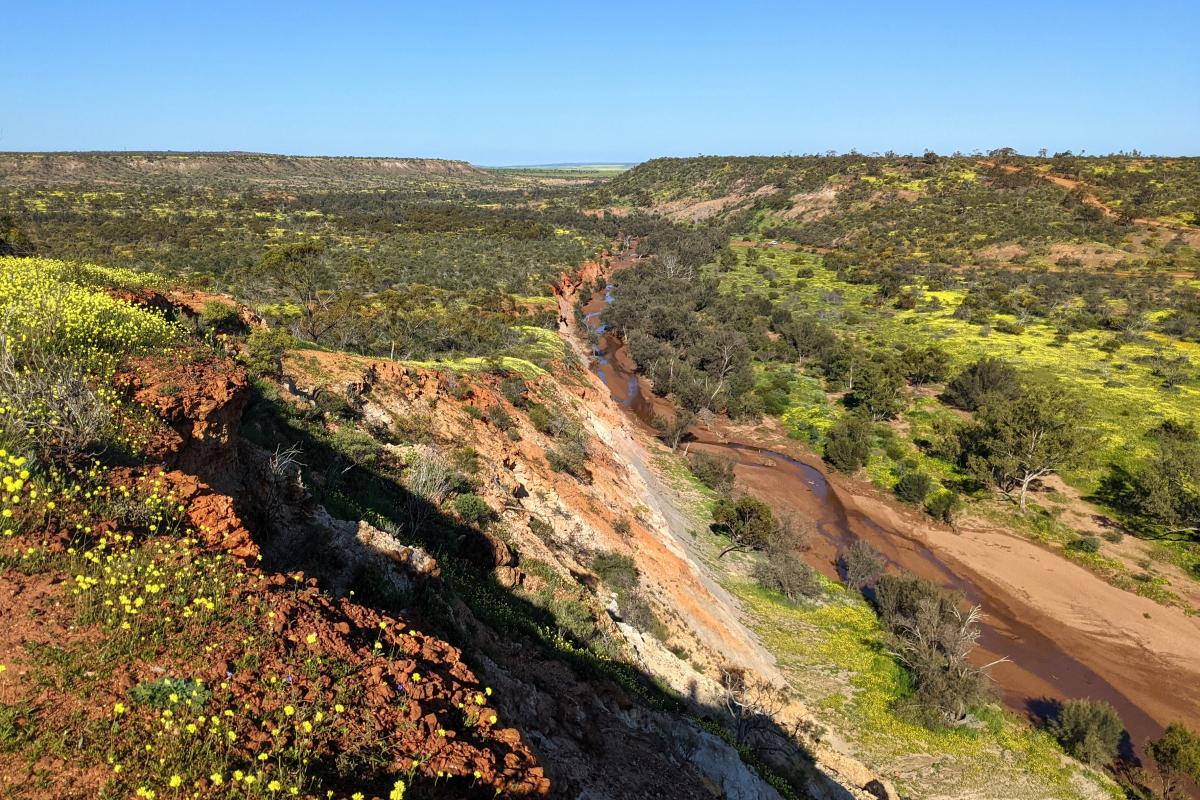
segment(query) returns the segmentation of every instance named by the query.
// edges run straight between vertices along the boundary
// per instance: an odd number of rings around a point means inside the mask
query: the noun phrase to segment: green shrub
[[[1079,552],[1091,554],[1099,553],[1100,547],[1100,539],[1094,536],[1084,536],[1073,540],[1066,546],[1070,549]]]
[[[494,513],[485,500],[474,493],[465,493],[454,497],[453,506],[460,519],[468,523],[484,527],[493,519]]]
[[[342,471],[347,472],[353,467],[361,466],[366,467],[374,466],[379,461],[381,449],[378,443],[373,437],[350,424],[342,424],[330,438],[330,444],[342,460],[347,464]]]
[[[734,462],[730,459],[698,451],[690,456],[690,467],[693,474],[706,486],[720,493],[727,493],[732,490],[734,483]]]
[[[590,476],[587,470],[586,465],[588,454],[585,445],[577,440],[572,439],[564,442],[558,447],[547,451],[546,457],[551,469],[557,472],[564,472],[582,480],[589,480]]]
[[[866,418],[857,414],[845,414],[831,427],[827,435],[824,457],[827,462],[837,470],[848,473],[855,472],[866,464],[870,454],[871,444],[872,425]]]
[[[530,403],[527,412],[531,422],[538,431],[553,438],[568,437],[581,437],[582,433],[578,426],[569,418],[557,409],[536,403]]]
[[[329,416],[346,420],[353,420],[359,417],[359,412],[343,394],[327,389],[319,389],[315,397],[315,402],[317,409]]]
[[[875,605],[881,620],[888,628],[892,627],[900,620],[915,617],[923,604],[939,606],[955,605],[949,594],[932,582],[909,573],[884,575],[876,582]]]
[[[788,599],[794,601],[804,598],[815,598],[823,594],[824,586],[816,572],[804,562],[797,552],[790,549],[773,547],[768,549],[765,559],[755,564],[754,575],[757,582],[766,589],[780,593]]]
[[[521,408],[528,404],[528,386],[522,378],[514,376],[503,379],[500,385],[500,389],[502,394],[514,407]]]
[[[207,302],[202,308],[199,315],[199,320],[206,329],[227,332],[241,327],[241,322],[238,310],[234,305],[223,301],[214,299]]]
[[[503,431],[508,431],[512,429],[514,425],[513,417],[501,406],[497,404],[490,407],[486,413],[487,419]]]
[[[959,373],[948,383],[942,398],[947,404],[970,411],[975,411],[991,399],[1014,399],[1020,391],[1020,376],[1016,369],[1003,360],[992,358],[982,358]]]
[[[1064,703],[1057,718],[1050,723],[1050,729],[1070,755],[1094,766],[1101,766],[1111,761],[1116,755],[1124,727],[1116,710],[1108,702],[1083,699],[1072,699]]]
[[[614,552],[600,551],[592,559],[592,570],[609,586],[620,593],[627,591],[636,585],[640,574],[633,559],[626,555]]]
[[[935,519],[947,523],[951,523],[955,514],[961,506],[961,501],[958,495],[950,490],[942,490],[929,497],[925,504],[925,509],[928,514]]]
[[[242,358],[251,372],[257,375],[279,379],[282,375],[282,359],[288,350],[295,345],[295,340],[282,328],[256,328],[247,339]]]
[[[669,635],[669,631],[655,612],[645,597],[640,592],[634,591],[620,599],[620,611],[625,622],[637,629],[652,636],[660,641],[665,641]]]
[[[467,475],[475,475],[480,469],[479,455],[475,448],[468,446],[462,446],[454,449],[450,455],[450,460],[456,469]]]
[[[399,442],[430,442],[433,438],[433,420],[429,414],[413,413],[407,416],[392,415],[392,432]]]
[[[537,403],[533,403],[528,406],[526,413],[529,419],[534,428],[541,433],[552,436],[554,432],[551,415],[548,409],[544,405]]]
[[[894,488],[894,492],[899,499],[907,503],[918,504],[925,500],[932,487],[932,479],[927,475],[918,471],[909,471],[902,475]]]
[[[723,496],[714,506],[712,514],[714,531],[727,536],[732,543],[721,552],[719,557],[735,551],[745,552],[765,549],[779,539],[780,527],[770,506],[761,500],[750,495],[744,495],[735,499]]]
[[[499,404],[490,407],[486,413],[488,420],[493,423],[496,427],[505,432],[510,440],[515,441],[520,441],[522,437],[518,428],[511,414]]]

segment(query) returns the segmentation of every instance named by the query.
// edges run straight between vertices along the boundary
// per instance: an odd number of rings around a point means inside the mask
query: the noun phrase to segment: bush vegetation
[[[1063,703],[1056,718],[1050,722],[1051,730],[1063,746],[1072,756],[1095,766],[1103,766],[1116,757],[1124,726],[1114,708],[1106,702],[1081,699],[1072,699]]]
[[[932,724],[957,724],[964,720],[969,710],[991,700],[993,691],[989,675],[969,661],[969,655],[976,645],[980,632],[978,622],[979,608],[962,611],[963,599],[921,578],[906,574],[894,575],[886,574],[875,583],[875,603],[882,622],[892,633],[894,652],[907,667],[913,685],[912,710],[916,715]]]

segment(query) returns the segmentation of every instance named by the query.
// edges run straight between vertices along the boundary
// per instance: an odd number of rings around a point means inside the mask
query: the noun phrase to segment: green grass
[[[835,732],[851,753],[893,781],[904,796],[925,797],[954,785],[965,795],[1016,798],[1080,798],[1079,778],[1090,774],[1103,791],[1120,798],[1114,783],[1065,757],[1053,738],[995,704],[976,711],[982,724],[978,729],[930,730],[905,718],[894,709],[908,694],[906,674],[886,647],[886,634],[874,612],[861,597],[826,579],[826,596],[817,603],[793,603],[745,578],[747,564],[738,560],[703,557],[706,564],[743,607],[743,618],[774,658],[790,687],[824,727]],[[692,476],[681,453],[659,452],[653,463],[657,472],[679,495],[678,506],[696,521],[699,551],[716,554],[718,537],[708,532],[712,493]]]
[[[782,671],[822,724],[849,740],[856,755],[896,780],[900,793],[921,797],[946,786],[991,796],[1073,798],[1082,796],[1071,779],[1082,768],[1063,759],[1060,748],[1048,734],[1035,730],[998,707],[989,707],[979,714],[986,721],[981,729],[931,730],[905,719],[893,709],[907,694],[905,674],[886,650],[885,635],[873,611],[859,598],[832,584],[827,603],[796,606],[748,581],[727,581],[727,587],[743,602],[751,627],[777,659]],[[929,761],[919,772],[906,769],[905,763],[915,758]]]

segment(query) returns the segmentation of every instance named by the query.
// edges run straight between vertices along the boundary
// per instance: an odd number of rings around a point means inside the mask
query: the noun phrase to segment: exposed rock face
[[[382,432],[396,421],[421,416],[432,440],[472,446],[480,464],[474,489],[504,522],[505,539],[489,531],[463,531],[454,545],[458,555],[482,570],[490,571],[496,583],[522,598],[548,589],[544,570],[551,565],[572,587],[587,579],[588,553],[643,545],[656,554],[662,545],[652,544],[634,506],[637,496],[623,470],[600,443],[589,460],[596,477],[590,485],[551,469],[545,460],[546,438],[514,409],[521,437],[511,437],[488,419],[477,419],[463,409],[467,403],[483,409],[505,402],[497,377],[474,374],[465,385],[449,375],[378,361],[305,353],[320,360],[320,375],[294,370],[296,402],[334,388],[359,398],[364,425]],[[516,721],[545,769],[555,796],[573,798],[776,797],[775,793],[728,745],[679,713],[653,710],[608,680],[577,674],[561,661],[546,656],[532,643],[499,636],[484,625],[469,623],[468,649],[498,692],[503,715]],[[669,663],[675,672],[668,680],[685,695],[698,684],[705,688],[692,692],[710,708],[718,687],[657,640],[609,620],[598,605],[599,622],[615,642],[635,636],[642,651],[630,644],[624,659],[661,679],[669,673],[657,669]],[[536,389],[552,395],[563,390],[559,383],[545,377]],[[623,535],[614,524],[627,515],[632,529]],[[410,450],[429,457],[432,448],[418,444]],[[547,539],[532,534],[530,526],[536,520]],[[454,616],[470,620],[470,610],[460,607]],[[396,458],[405,457],[402,448],[393,449]]]
[[[186,506],[186,516],[189,523],[210,548],[227,552],[236,557],[247,560],[256,560],[261,553],[250,532],[243,524],[236,511],[233,499],[227,495],[217,492],[194,476],[187,473],[176,470],[160,474],[164,481],[175,493],[181,503]]]
[[[185,472],[202,477],[208,483],[224,490],[237,490],[240,485],[236,446],[241,417],[249,398],[249,383],[244,370],[225,359],[199,348],[179,351],[176,359],[153,356],[133,360],[118,374],[117,383],[139,403],[155,412],[167,424],[168,429],[159,428],[147,447],[147,456]]]
[[[670,743],[675,752],[686,756],[686,760],[700,770],[712,784],[716,794],[728,800],[775,800],[780,797],[777,791],[767,784],[757,775],[746,769],[736,752],[714,734],[693,727],[689,730],[681,730]]]
[[[401,573],[412,576],[426,578],[439,578],[440,572],[436,560],[421,548],[403,545],[392,536],[372,526],[364,521],[358,521],[355,538],[369,552],[387,559],[399,569]]]

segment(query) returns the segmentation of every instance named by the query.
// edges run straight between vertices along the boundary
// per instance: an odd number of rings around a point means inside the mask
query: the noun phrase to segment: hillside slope
[[[654,159],[617,176],[594,193],[594,202],[617,211],[642,208],[680,222],[725,225],[740,232],[749,230],[811,248],[834,248],[868,261],[962,264],[976,262],[1011,265],[1075,259],[1092,266],[1140,265],[1157,256],[1170,241],[1200,245],[1200,220],[1194,199],[1200,191],[1200,158],[1073,157],[1033,158],[1000,153],[989,156],[890,156],[711,157]]]
[[[9,797],[170,796],[177,788],[201,796],[293,794],[382,797],[556,796],[765,798],[808,795],[788,787],[812,784],[822,797],[846,797],[834,779],[808,770],[800,745],[781,732],[787,780],[734,747],[715,674],[728,657],[766,668],[744,632],[721,639],[736,622],[729,609],[711,608],[681,551],[667,539],[628,467],[594,448],[580,464],[570,452],[576,432],[601,433],[568,369],[560,383],[531,363],[512,360],[497,374],[470,367],[436,369],[313,350],[280,351],[265,367],[256,337],[192,336],[203,295],[170,296],[139,286],[136,274],[36,260],[4,259],[5,343],[25,333],[17,362],[83,366],[98,392],[70,406],[103,423],[72,442],[93,460],[81,462],[62,449],[83,416],[65,418],[22,392],[29,373],[5,372],[6,423],[33,413],[54,433],[30,440],[26,424],[5,427],[5,517],[14,521],[3,543],[4,634],[0,638],[0,756]],[[601,568],[597,559],[644,548],[632,573]],[[69,309],[67,327],[43,311],[50,304]],[[679,618],[671,605],[683,597],[695,604]],[[257,375],[252,381],[229,353],[240,355]],[[78,744],[63,743],[68,729],[83,732]],[[262,325],[248,313],[232,325]]]
[[[4,532],[0,594],[5,600],[0,638],[0,761],[6,797],[164,796],[184,790],[206,796],[316,794],[318,785],[340,794],[404,795],[406,785],[430,780],[420,793],[433,797],[545,795],[550,786],[518,733],[499,722],[491,690],[477,680],[458,650],[422,632],[418,616],[363,604],[297,570],[274,570],[263,554],[273,530],[246,513],[253,507],[287,523],[289,535],[321,537],[327,558],[342,562],[348,576],[369,574],[382,590],[420,593],[439,585],[439,567],[431,557],[368,525],[331,518],[310,496],[292,466],[240,439],[239,427],[253,390],[242,368],[187,336],[163,317],[101,291],[132,276],[96,271],[69,273],[53,262],[4,262],[0,298],[5,310]],[[44,397],[21,389],[31,379],[19,367],[33,359],[49,378]],[[137,302],[170,309],[162,296],[139,292]],[[82,369],[93,389],[72,382]],[[102,439],[121,453],[95,450]],[[37,439],[35,420],[48,435]]]

